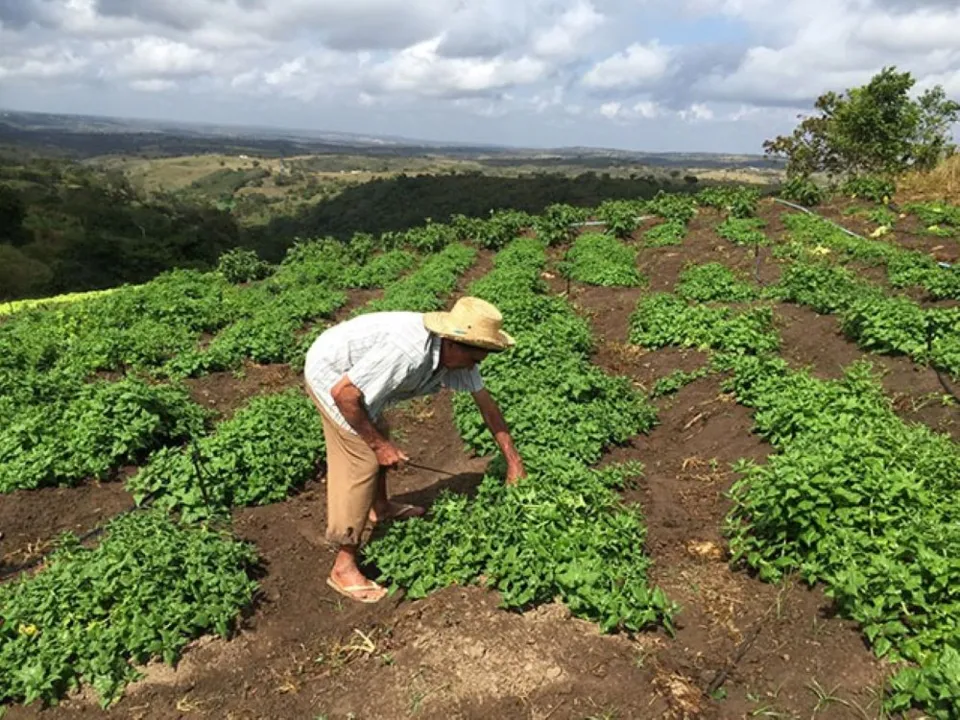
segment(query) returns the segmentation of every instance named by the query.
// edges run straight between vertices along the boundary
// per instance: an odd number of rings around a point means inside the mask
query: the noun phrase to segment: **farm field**
[[[750,191],[713,188],[695,195],[609,202],[592,210],[555,205],[540,216],[506,212],[340,243],[299,242],[275,268],[239,251],[225,256],[218,272],[174,271],[144,285],[46,309],[24,309],[0,319],[0,696],[8,718],[742,718],[874,718],[902,712],[946,719],[960,716],[960,404],[960,210],[921,202],[899,208],[844,196],[806,213]],[[503,487],[501,463],[470,402],[444,395],[395,408],[387,415],[401,446],[418,465],[390,475],[391,494],[432,507],[426,518],[378,528],[365,558],[397,592],[375,606],[348,603],[324,584],[333,554],[322,542],[325,513],[321,422],[301,389],[301,361],[310,342],[328,324],[374,309],[439,310],[467,292],[497,303],[518,348],[485,361],[481,371],[507,416],[530,476],[516,488]],[[82,535],[114,519],[105,532],[70,542],[31,568],[67,532]]]

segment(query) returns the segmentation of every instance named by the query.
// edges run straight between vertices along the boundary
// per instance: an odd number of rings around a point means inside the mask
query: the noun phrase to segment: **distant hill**
[[[588,169],[599,169],[625,164],[672,167],[779,169],[780,164],[759,155],[696,153],[651,153],[605,148],[575,147],[539,149],[464,143],[453,143],[389,136],[377,136],[317,130],[228,125],[0,110],[0,144],[45,153],[60,153],[77,157],[91,157],[116,154],[138,154],[150,157],[158,157],[210,153],[242,153],[273,157],[330,153],[384,156],[412,156],[435,155],[476,160],[492,166],[538,165],[547,169],[552,166],[575,165]]]

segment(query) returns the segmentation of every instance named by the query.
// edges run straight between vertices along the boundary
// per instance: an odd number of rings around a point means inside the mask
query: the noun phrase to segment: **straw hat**
[[[515,340],[508,334],[502,330],[502,315],[496,307],[481,299],[474,297],[464,297],[459,299],[450,312],[430,312],[424,314],[424,325],[430,331],[440,336],[459,342],[493,351],[502,351],[515,344]]]

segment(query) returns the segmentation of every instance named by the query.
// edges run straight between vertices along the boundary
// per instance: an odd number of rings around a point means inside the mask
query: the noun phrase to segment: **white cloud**
[[[402,51],[371,69],[369,76],[371,87],[382,92],[401,93],[433,97],[455,97],[480,93],[533,83],[544,77],[548,69],[547,64],[541,60],[527,56],[512,58],[503,57],[487,58],[450,58],[440,56],[437,51],[440,41],[439,37],[413,46]]]
[[[604,18],[590,2],[579,2],[578,4],[564,12],[559,18],[556,23],[534,36],[532,46],[533,52],[539,56],[549,58],[570,58],[583,54],[584,50],[583,46],[589,36],[602,25]]]
[[[54,46],[41,46],[27,50],[25,54],[18,56],[0,56],[0,79],[14,79],[47,82],[79,76],[88,66],[90,60]]]
[[[583,77],[583,83],[588,87],[600,89],[633,89],[649,85],[665,75],[670,65],[670,51],[655,41],[647,45],[634,43],[624,51],[611,56],[593,66]]]
[[[151,79],[130,81],[129,86],[133,89],[142,92],[160,92],[174,89],[178,86],[175,81],[164,79],[155,78]]]
[[[622,107],[622,103],[613,101],[602,104],[599,109],[600,114],[609,119],[614,119],[621,113]]]
[[[701,103],[694,103],[689,108],[682,110],[678,113],[681,119],[688,121],[708,121],[714,119],[714,113],[712,109],[706,105]]]
[[[702,130],[730,125],[756,151],[764,138],[787,131],[820,93],[863,84],[885,64],[912,71],[922,89],[938,83],[960,100],[960,0],[679,0],[675,3],[616,0],[316,0],[0,0],[0,83],[3,104],[39,105],[63,111],[102,105],[140,115],[155,98],[165,116],[208,114],[221,106],[226,117],[348,130],[368,121],[362,132],[396,134],[406,116],[413,134],[470,140],[486,130],[509,142],[545,142],[551,128],[564,127],[571,143],[653,142],[658,133],[696,143],[723,143],[726,136]],[[630,126],[643,124],[644,133],[629,134]]]
[[[208,72],[214,68],[216,59],[214,55],[183,43],[160,37],[151,36],[135,39],[129,50],[122,56],[118,65],[119,72],[126,75],[143,76],[173,76],[192,75]]]

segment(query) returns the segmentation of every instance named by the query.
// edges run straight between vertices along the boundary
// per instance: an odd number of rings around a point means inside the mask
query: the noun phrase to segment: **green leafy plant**
[[[660,622],[668,624],[674,608],[660,590],[650,588],[646,580],[647,559],[642,554],[644,527],[635,509],[621,507],[613,490],[639,471],[639,467],[590,470],[586,465],[597,461],[604,447],[651,427],[656,415],[624,378],[610,377],[588,362],[592,341],[587,324],[560,298],[547,295],[540,274],[546,262],[544,239],[516,240],[495,256],[494,271],[473,283],[468,292],[495,303],[503,312],[507,329],[518,341],[508,354],[489,356],[484,362],[484,380],[501,404],[530,476],[515,487],[504,486],[502,458],[498,458],[473,499],[445,492],[424,517],[391,526],[383,537],[372,542],[364,553],[380,570],[383,579],[417,597],[447,585],[483,582],[498,589],[504,606],[525,607],[559,596],[576,615],[597,621],[604,630],[619,628],[637,629]],[[470,398],[454,397],[455,420],[465,442],[480,453],[494,452],[495,446]]]
[[[758,289],[752,284],[740,277],[727,267],[719,263],[707,263],[702,265],[687,266],[681,273],[676,288],[676,294],[686,299],[700,301],[743,302],[758,298]]]
[[[271,265],[260,259],[255,251],[241,248],[235,248],[222,254],[218,260],[217,270],[228,282],[236,284],[259,280],[268,276],[271,271]]]
[[[400,310],[425,312],[443,309],[443,296],[453,290],[460,275],[468,269],[476,260],[477,252],[475,248],[457,243],[445,247],[443,251],[430,257],[422,263],[418,270],[400,281],[388,286],[382,298],[371,301],[356,311],[355,315],[369,312],[396,311]]]
[[[674,345],[703,349],[721,350],[734,353],[758,354],[778,350],[780,339],[772,325],[772,310],[768,307],[757,307],[739,312],[727,307],[717,307],[691,303],[676,295],[665,293],[655,293],[641,299],[631,317],[630,343],[652,348]]]
[[[687,233],[687,228],[686,224],[675,220],[670,220],[654,226],[645,232],[644,237],[646,247],[660,247],[681,244],[683,239]]]
[[[661,190],[656,196],[647,202],[646,207],[648,212],[659,216],[669,221],[675,221],[685,224],[689,223],[697,214],[697,204],[694,196],[686,194],[675,194],[667,193]]]
[[[625,200],[608,200],[598,206],[595,212],[596,218],[604,223],[607,232],[620,239],[624,239],[630,236],[638,227],[641,217],[646,214],[645,203],[641,201]]]
[[[675,393],[687,385],[708,375],[711,371],[709,367],[703,367],[691,372],[676,370],[664,377],[658,379],[650,393],[651,398],[656,398]]]
[[[851,177],[844,181],[841,187],[843,193],[853,198],[863,198],[879,204],[886,205],[896,192],[896,185],[894,181],[886,177],[866,174]]]
[[[826,198],[826,193],[823,188],[808,177],[797,175],[789,177],[781,186],[779,195],[784,199],[808,207],[813,207],[822,203]]]
[[[588,211],[582,208],[564,204],[554,204],[545,208],[542,214],[534,219],[533,226],[538,238],[551,246],[564,244],[572,240],[577,231],[576,224],[586,221],[588,217]]]
[[[617,287],[636,287],[645,284],[645,279],[636,267],[636,250],[622,243],[610,234],[587,233],[579,236],[566,253],[562,270],[565,275],[580,282],[595,285]]]
[[[154,453],[145,467],[127,481],[127,487],[138,502],[152,493],[157,507],[177,511],[188,521],[222,515],[234,506],[266,504],[284,499],[291,490],[314,476],[325,449],[321,424],[316,409],[301,390],[292,389],[276,394],[254,398],[230,419],[220,423],[213,434],[198,438],[184,448],[164,448]]]
[[[762,229],[765,225],[764,221],[757,218],[750,218],[742,219],[730,216],[717,227],[717,235],[737,245],[751,245],[756,246],[769,244],[769,241]]]
[[[176,444],[203,433],[208,413],[191,400],[185,388],[148,384],[135,378],[116,382],[76,383],[73,389],[59,388],[60,398],[52,396],[48,402],[21,404],[9,409],[8,420],[0,430],[0,493],[56,485],[72,485],[89,478],[106,478],[118,465],[139,462],[155,449]]]
[[[94,549],[83,548],[73,536],[64,536],[42,572],[0,586],[0,700],[30,703],[38,699],[51,704],[82,684],[91,684],[105,707],[117,699],[125,685],[139,676],[134,666],[156,658],[173,665],[186,643],[210,631],[228,637],[241,608],[249,603],[257,586],[246,573],[257,558],[253,548],[212,529],[179,526],[156,510],[122,516],[109,524],[103,541]]]

